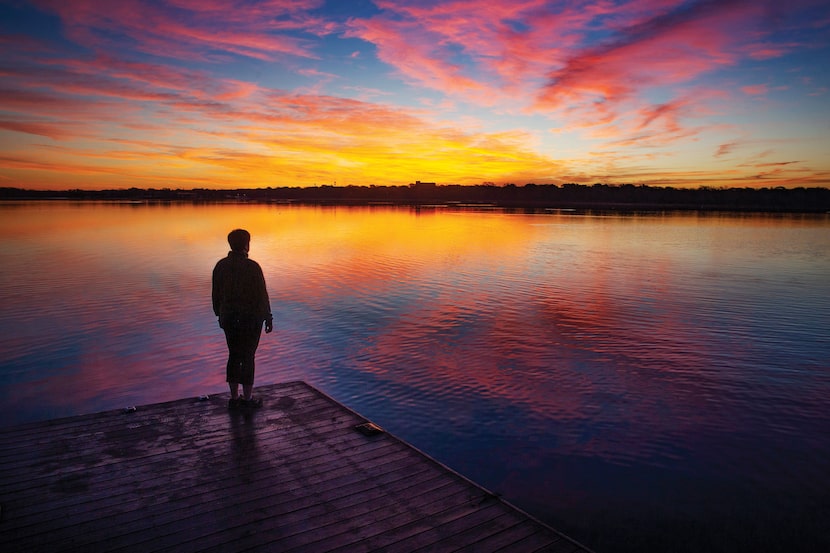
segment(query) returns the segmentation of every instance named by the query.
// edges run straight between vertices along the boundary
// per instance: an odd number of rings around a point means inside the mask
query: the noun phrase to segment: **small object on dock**
[[[134,406],[127,406],[129,407],[125,407],[123,410],[124,413],[132,413],[137,411],[137,408]]]
[[[210,396],[208,395],[202,395],[197,399],[200,401],[206,401],[210,399]]]
[[[371,422],[364,422],[366,423],[359,424],[354,427],[357,431],[367,436],[373,436],[381,434],[385,432],[382,428],[375,424]]]

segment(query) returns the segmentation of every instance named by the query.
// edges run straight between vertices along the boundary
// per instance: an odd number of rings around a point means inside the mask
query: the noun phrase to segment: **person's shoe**
[[[242,398],[236,398],[238,399],[230,398],[228,404],[228,408],[232,410],[236,409],[240,406],[240,402],[243,401]]]
[[[253,408],[260,408],[262,405],[262,399],[257,397],[253,397],[250,399],[239,398],[239,403],[240,407]]]

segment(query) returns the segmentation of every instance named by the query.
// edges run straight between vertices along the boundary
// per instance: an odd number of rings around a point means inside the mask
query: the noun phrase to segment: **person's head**
[[[232,251],[236,252],[247,253],[249,246],[251,236],[249,232],[243,229],[234,229],[228,235],[228,242]]]

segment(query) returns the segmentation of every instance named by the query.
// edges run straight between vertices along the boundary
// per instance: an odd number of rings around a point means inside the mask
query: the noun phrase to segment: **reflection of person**
[[[255,364],[254,360],[264,320],[266,333],[273,331],[273,321],[264,276],[259,264],[248,258],[250,235],[246,230],[236,229],[229,233],[228,240],[231,250],[228,255],[217,263],[213,271],[212,284],[213,310],[218,317],[220,327],[224,330],[228,346],[227,379],[231,395],[229,407],[245,406],[260,407],[261,399],[252,397]],[[239,397],[239,384],[243,387],[243,397]]]

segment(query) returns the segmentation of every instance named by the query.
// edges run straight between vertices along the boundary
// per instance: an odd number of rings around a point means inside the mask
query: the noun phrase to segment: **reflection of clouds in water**
[[[3,317],[16,325],[3,345],[10,371],[29,383],[10,394],[10,406],[22,418],[69,414],[165,400],[215,389],[214,378],[199,376],[205,365],[221,365],[221,332],[214,335],[209,299],[209,271],[179,255],[176,236],[157,236],[166,225],[153,225],[164,218],[158,210],[95,205],[83,210],[72,205],[50,204],[52,209],[38,208],[51,214],[21,221],[20,243],[34,243],[33,247],[18,248],[6,261],[7,274],[16,278],[3,281]]]
[[[522,432],[545,436],[553,419],[560,423],[557,433],[559,451],[604,457],[624,464],[646,460],[657,465],[672,464],[688,454],[690,437],[703,433],[742,433],[748,418],[744,404],[731,410],[720,405],[720,394],[732,390],[733,383],[727,374],[736,364],[763,361],[747,342],[734,343],[729,331],[742,321],[731,318],[707,320],[705,326],[691,313],[699,300],[707,306],[724,300],[715,282],[709,286],[688,286],[701,256],[668,256],[675,248],[651,248],[643,245],[643,222],[620,230],[604,219],[598,219],[599,232],[591,233],[583,219],[576,223],[588,237],[556,227],[556,236],[545,243],[538,237],[523,248],[509,249],[510,263],[491,263],[500,256],[483,250],[476,256],[459,247],[452,263],[440,264],[440,254],[423,259],[414,254],[402,262],[419,271],[396,271],[401,280],[386,280],[377,297],[365,283],[373,280],[371,255],[362,263],[342,263],[319,271],[327,276],[327,285],[312,278],[310,289],[330,292],[320,313],[337,315],[306,321],[317,330],[306,337],[326,352],[320,365],[333,372],[331,365],[380,379],[400,402],[412,403],[412,396],[427,396],[438,402],[467,398],[452,404],[454,431],[468,435],[485,425],[492,431],[493,422],[464,416],[465,409],[484,401],[502,412],[521,405]],[[332,375],[330,385],[343,394],[353,393],[342,374]],[[689,233],[670,229],[661,239],[673,243]],[[490,418],[504,424],[500,411],[490,411]],[[564,256],[556,247],[562,237]],[[615,247],[601,249],[610,240]]]
[[[0,247],[0,343],[3,353],[0,415],[11,422],[116,408],[223,391],[226,347],[210,305],[210,271],[227,250],[226,233],[234,227],[247,227],[253,235],[251,256],[263,265],[275,317],[275,332],[262,338],[257,358],[257,383],[304,379],[467,474],[478,475],[534,503],[564,486],[581,507],[606,500],[592,482],[611,474],[650,486],[649,471],[699,476],[710,483],[722,480],[804,490],[808,479],[821,480],[817,456],[829,458],[826,363],[830,352],[821,330],[830,326],[829,259],[815,255],[826,241],[827,222],[767,218],[593,217],[436,211],[419,215],[407,209],[333,208],[242,205],[140,207],[39,204],[30,220],[25,209],[0,223],[9,230]],[[769,240],[752,240],[759,225]],[[774,243],[775,256],[762,248]]]

